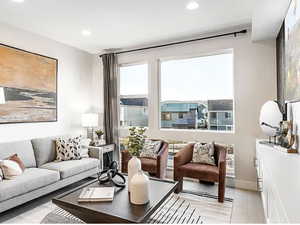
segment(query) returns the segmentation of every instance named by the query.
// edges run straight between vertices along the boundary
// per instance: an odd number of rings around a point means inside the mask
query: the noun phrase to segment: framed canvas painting
[[[0,45],[0,124],[15,123],[51,122],[57,121],[57,78],[58,60],[56,59],[30,52],[20,49],[1,44]]]
[[[285,81],[284,90],[284,97],[287,102],[292,102],[300,100],[300,0],[292,0],[285,19],[285,61],[286,73],[284,83]]]

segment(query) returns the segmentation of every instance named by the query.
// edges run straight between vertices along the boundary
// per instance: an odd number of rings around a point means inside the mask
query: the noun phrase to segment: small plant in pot
[[[100,139],[101,139],[104,134],[104,132],[103,131],[99,129],[100,130],[96,130],[95,133],[100,141]]]
[[[146,136],[144,134],[146,130],[146,128],[140,127],[142,128],[132,127],[129,130],[130,136],[129,134],[128,141],[128,150],[129,154],[133,157],[129,160],[128,165],[128,191],[130,191],[130,181],[133,176],[140,170],[141,170],[141,163],[139,159],[137,158],[140,154],[140,152],[143,148]]]

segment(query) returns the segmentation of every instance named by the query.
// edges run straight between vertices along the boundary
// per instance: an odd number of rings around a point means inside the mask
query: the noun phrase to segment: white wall
[[[81,127],[81,114],[86,111],[89,111],[91,106],[92,86],[93,55],[87,53],[46,38],[3,24],[0,24],[0,43],[1,43],[58,59],[58,122],[44,123],[37,123],[0,125],[0,142],[5,142],[13,140],[29,139],[33,137],[42,137],[52,135],[78,133],[84,133],[84,131]]]
[[[259,114],[261,106],[268,100],[276,98],[276,55],[275,40],[255,43],[251,43],[251,33],[236,38],[230,37],[207,40],[195,43],[133,53],[120,55],[119,58],[119,63],[128,63],[144,61],[149,62],[150,88],[149,96],[150,100],[149,117],[149,129],[148,136],[155,138],[192,141],[213,141],[230,144],[234,144],[235,150],[236,186],[244,188],[255,189],[256,186],[255,181],[256,177],[253,165],[253,159],[255,155],[255,139],[262,136],[259,124]],[[158,61],[159,58],[167,58],[169,57],[198,55],[216,52],[228,49],[233,49],[234,53],[234,82],[235,104],[235,133],[218,133],[210,131],[188,131],[160,130],[157,122],[159,117],[159,99],[158,92],[159,88]]]

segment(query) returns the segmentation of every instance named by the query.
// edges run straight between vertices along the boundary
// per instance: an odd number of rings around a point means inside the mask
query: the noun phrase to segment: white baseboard
[[[235,179],[235,188],[237,188],[247,190],[257,191],[257,183],[252,181],[242,180]]]

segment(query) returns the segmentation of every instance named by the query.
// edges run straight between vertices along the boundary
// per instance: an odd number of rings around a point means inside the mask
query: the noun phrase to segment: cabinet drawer
[[[103,149],[103,153],[108,152],[114,151],[114,145],[106,145],[108,146],[104,146]]]

